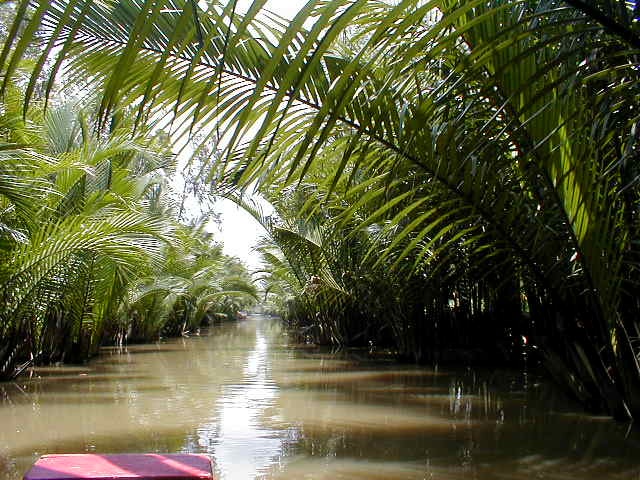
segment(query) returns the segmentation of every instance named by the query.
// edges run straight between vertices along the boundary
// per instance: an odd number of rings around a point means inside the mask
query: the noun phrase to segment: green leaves
[[[626,85],[636,89],[638,77],[633,57],[610,53],[617,39],[599,29],[608,22],[593,23],[579,11],[543,4],[536,6],[523,2],[435,2],[419,5],[409,2],[380,11],[367,11],[357,1],[350,7],[363,31],[352,34],[353,50],[339,55],[335,35],[331,57],[310,56],[302,46],[290,62],[276,49],[271,65],[258,79],[234,132],[248,131],[260,117],[262,125],[233,168],[237,183],[261,182],[264,192],[273,187],[282,192],[292,185],[312,184],[327,196],[310,195],[297,215],[315,219],[330,236],[323,242],[345,244],[374,227],[377,235],[360,261],[373,271],[388,265],[391,271],[418,272],[435,282],[458,281],[470,275],[478,282],[509,263],[512,274],[533,277],[539,286],[552,292],[557,309],[574,312],[575,318],[594,317],[588,326],[597,349],[576,346],[576,356],[567,360],[581,374],[587,353],[599,351],[600,360],[589,359],[586,383],[605,383],[606,375],[594,370],[615,363],[611,334],[624,295],[625,249],[621,247],[634,233],[636,194],[623,209],[619,195],[625,190],[618,178],[622,170],[605,167],[620,156],[620,145],[630,145],[625,128],[599,136],[593,134],[604,124],[636,122],[635,115],[626,106],[629,96],[614,88],[624,71]],[[279,86],[267,109],[263,103],[262,93],[268,84]],[[311,101],[302,93],[326,84]],[[333,36],[339,22],[323,24]],[[314,77],[309,73],[317,65],[327,65]],[[313,260],[313,253],[303,248],[298,252]],[[274,66],[280,60],[284,77]],[[306,267],[320,276],[320,267]],[[378,148],[362,148],[368,141]],[[343,187],[356,178],[354,188]],[[491,288],[502,289],[500,280]],[[441,14],[429,16],[437,8]]]
[[[566,317],[579,343],[554,364],[572,367],[585,385],[612,381],[605,370],[619,361],[611,333],[619,321],[634,332],[638,306],[629,294],[637,285],[638,197],[637,140],[637,28],[629,5],[614,2],[430,1],[405,0],[394,4],[367,0],[309,1],[291,23],[263,11],[264,1],[255,1],[244,14],[233,0],[199,11],[186,0],[99,3],[63,0],[21,4],[6,47],[0,56],[9,80],[39,24],[45,48],[35,71],[42,70],[43,57],[55,54],[52,45],[63,45],[53,70],[57,73],[63,56],[70,59],[65,75],[101,92],[97,123],[104,128],[111,113],[122,107],[135,109],[137,126],[147,119],[172,129],[175,142],[199,132],[227,147],[223,159],[215,154],[202,173],[241,188],[257,187],[278,206],[279,220],[262,218],[273,243],[262,248],[281,287],[298,300],[292,313],[324,318],[327,339],[342,341],[362,337],[362,310],[380,316],[376,306],[368,310],[352,298],[367,298],[370,305],[382,305],[371,275],[396,284],[412,305],[405,311],[394,306],[395,297],[383,306],[399,313],[387,326],[405,350],[423,351],[421,347],[403,338],[405,319],[416,317],[415,325],[439,325],[437,318],[451,312],[451,303],[466,303],[475,316],[506,304],[522,305],[522,288],[541,296],[539,313],[552,319],[538,324],[555,325],[555,314]],[[349,323],[329,319],[343,309],[359,327],[350,332]],[[82,190],[82,175],[74,174],[63,184]],[[97,169],[110,152],[92,154],[91,168]],[[621,387],[611,384],[602,387],[602,395]],[[536,331],[531,334],[556,338],[550,332]],[[547,349],[566,350],[560,341]],[[23,38],[18,28],[28,16]]]
[[[76,102],[49,109],[41,125],[27,118],[39,141],[30,149],[9,144],[0,147],[0,296],[0,340],[12,348],[0,352],[1,377],[12,377],[14,365],[30,357],[40,362],[67,360],[80,361],[93,354],[104,339],[114,340],[124,326],[131,326],[140,340],[158,336],[165,325],[180,314],[189,325],[196,327],[223,303],[232,314],[256,296],[250,279],[241,267],[226,259],[201,228],[179,225],[171,212],[171,200],[165,175],[172,162],[165,145],[150,137],[116,129],[109,135],[97,134],[86,123],[91,111],[81,111]],[[163,283],[168,271],[183,282],[151,290],[136,301],[130,299],[140,284]],[[134,315],[143,325],[131,325],[130,311],[145,303],[148,297],[154,306],[164,305],[164,310],[155,307],[151,316]],[[5,121],[4,128],[10,131],[14,124]],[[185,308],[190,301],[194,308]]]

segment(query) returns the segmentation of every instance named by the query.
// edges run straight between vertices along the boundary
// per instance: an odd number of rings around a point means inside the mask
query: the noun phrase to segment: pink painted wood
[[[91,480],[138,480],[142,479],[151,480],[213,480],[213,467],[211,459],[205,455],[187,454],[65,454],[61,455],[48,455],[41,457],[25,475],[23,480],[76,480],[80,479]]]

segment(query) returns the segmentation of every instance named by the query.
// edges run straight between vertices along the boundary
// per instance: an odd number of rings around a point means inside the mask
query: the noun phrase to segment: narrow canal
[[[0,384],[0,478],[18,480],[38,456],[46,453],[191,452],[211,454],[221,480],[264,479],[420,479],[640,479],[640,438],[637,431],[606,418],[585,415],[578,406],[571,405],[550,385],[523,372],[483,371],[437,371],[340,354],[322,354],[312,349],[291,345],[276,321],[256,316],[244,322],[213,327],[205,336],[109,350],[85,367],[42,368],[14,383]]]

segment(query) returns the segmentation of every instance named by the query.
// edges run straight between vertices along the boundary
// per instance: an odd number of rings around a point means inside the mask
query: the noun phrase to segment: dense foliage
[[[244,14],[235,2],[168,0],[120,1],[57,0],[20,2],[14,34],[0,57],[7,79],[36,31],[45,48],[28,85],[35,85],[48,58],[51,79],[68,58],[66,76],[100,93],[96,124],[103,127],[120,107],[136,110],[136,127],[156,118],[177,138],[199,130],[227,145],[225,155],[213,154],[205,172],[223,188],[258,186],[280,215],[262,219],[270,234],[262,249],[269,264],[269,291],[287,293],[288,316],[317,339],[342,344],[390,343],[403,355],[424,361],[451,347],[494,349],[496,345],[514,346],[523,337],[539,347],[551,372],[586,405],[624,417],[640,415],[638,264],[639,218],[637,115],[639,33],[636,3],[601,0],[492,1],[406,0],[392,3],[372,0],[309,1],[290,23],[263,9],[264,1],[256,0]]]
[[[249,275],[239,261],[226,257],[201,226],[180,224],[177,220],[169,181],[176,167],[165,135],[139,130],[134,136],[125,121],[112,122],[109,129],[97,133],[92,127],[91,111],[69,102],[50,106],[46,113],[34,106],[26,119],[22,115],[22,89],[12,86],[6,91],[0,119],[0,322],[0,378],[12,378],[29,364],[85,360],[104,343],[151,340],[161,335],[178,335],[195,329],[216,316],[232,316],[256,294]]]

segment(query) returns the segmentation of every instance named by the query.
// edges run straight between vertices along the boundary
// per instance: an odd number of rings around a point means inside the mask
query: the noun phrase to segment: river
[[[108,348],[88,365],[39,368],[15,382],[0,384],[0,479],[17,480],[42,453],[194,452],[213,456],[218,477],[226,480],[263,479],[372,479],[445,480],[462,479],[640,479],[640,437],[636,430],[607,418],[585,414],[579,407],[567,401],[550,383],[528,375],[526,371],[472,370],[436,370],[396,364],[384,359],[375,362],[367,355],[321,352],[313,348],[291,344],[277,321],[255,315],[246,321],[215,326],[203,335],[123,348]]]

